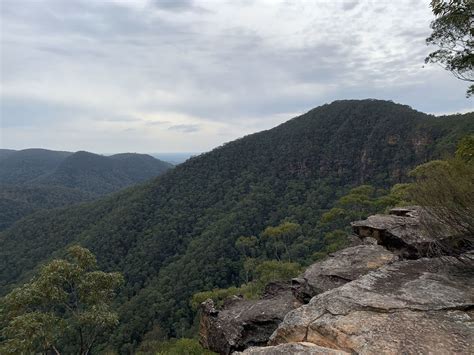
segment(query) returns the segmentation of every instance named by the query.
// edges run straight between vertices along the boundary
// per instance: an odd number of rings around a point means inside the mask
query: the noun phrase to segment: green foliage
[[[211,355],[216,353],[203,348],[196,339],[182,338],[178,339],[173,339],[166,341],[150,341],[145,344],[141,344],[136,354],[138,355],[143,354],[170,355]]]
[[[242,236],[236,240],[235,247],[246,257],[251,257],[255,256],[257,252],[256,248],[258,247],[258,241],[257,237],[253,236],[248,237]]]
[[[283,262],[275,260],[268,260],[264,261],[257,266],[256,270],[258,277],[258,283],[262,285],[266,285],[270,282],[279,281],[283,281],[288,280],[298,275],[301,270],[301,266],[297,263],[293,262]]]
[[[93,196],[80,190],[53,186],[30,186],[0,185],[0,230],[5,229],[20,219],[28,215],[41,210],[64,207],[83,202],[92,200]]]
[[[297,223],[285,222],[275,227],[268,227],[263,231],[262,236],[267,239],[267,246],[270,245],[270,249],[274,249],[274,255],[276,259],[280,260],[281,258],[280,246],[282,246],[288,261],[291,261],[291,257],[292,255],[290,247],[294,242],[302,233],[301,226]]]
[[[410,189],[414,202],[424,207],[427,214],[440,224],[428,223],[432,235],[439,235],[438,227],[442,229],[446,226],[451,229],[455,237],[472,239],[474,232],[474,162],[472,158],[474,151],[472,136],[461,141],[455,157],[447,160],[435,160],[419,166],[410,173],[416,180]]]
[[[215,289],[208,291],[199,292],[193,295],[191,301],[191,305],[194,310],[198,309],[201,303],[208,299],[212,299],[217,306],[221,306],[224,300],[232,296],[246,293],[245,287],[237,287],[233,286],[228,288],[222,289]]]
[[[339,227],[348,227],[351,221],[358,220],[365,218],[371,214],[384,211],[388,207],[393,206],[400,202],[398,198],[401,192],[401,185],[395,185],[395,190],[389,191],[382,189],[378,189],[369,185],[361,185],[350,190],[347,194],[340,197],[336,202],[333,208],[323,214],[321,218],[321,224],[327,229],[332,230]]]
[[[470,82],[474,82],[474,56],[473,52],[474,46],[474,4],[472,0],[431,0],[431,7],[436,19],[431,23],[432,33],[426,40],[427,44],[439,47],[439,49],[429,54],[425,61],[441,64],[446,70],[450,71],[459,79]],[[467,92],[467,96],[474,94],[474,84],[471,84]]]
[[[41,352],[72,352],[80,354],[88,354],[97,341],[97,337],[118,324],[118,315],[112,311],[110,305],[115,295],[115,289],[124,281],[119,273],[107,273],[96,270],[96,260],[93,254],[88,250],[77,245],[68,248],[68,260],[60,259],[54,260],[42,267],[39,275],[29,282],[15,289],[1,299],[0,308],[0,325],[2,329],[0,337],[0,353],[11,354]]]
[[[339,101],[319,107],[276,128],[239,139],[200,156],[192,158],[151,182],[109,196],[96,202],[51,212],[38,212],[0,233],[0,293],[5,294],[16,284],[27,279],[39,264],[63,253],[65,246],[78,242],[96,253],[101,270],[120,270],[125,275],[125,283],[114,304],[121,320],[113,334],[105,340],[110,347],[122,353],[133,353],[145,335],[158,323],[167,337],[191,337],[196,315],[189,302],[196,292],[249,284],[258,279],[257,264],[275,257],[275,246],[280,260],[293,260],[304,266],[312,262],[313,254],[325,250],[327,242],[335,243],[337,236],[326,234],[336,229],[343,230],[348,225],[344,219],[325,225],[320,224],[321,215],[334,207],[337,200],[357,185],[372,185],[377,193],[396,183],[407,182],[407,172],[417,165],[433,158],[441,158],[445,152],[453,153],[459,136],[474,129],[473,114],[436,118],[390,102],[371,100],[356,101]],[[262,236],[261,232],[269,226],[277,227],[286,222],[297,223],[302,229],[284,245],[284,241]],[[244,235],[250,245],[235,242]],[[248,291],[250,295],[259,293]]]
[[[61,162],[55,170],[34,180],[32,183],[36,185],[60,186],[77,189],[97,196],[104,195],[155,177],[163,173],[172,167],[171,164],[158,160],[148,155],[127,153],[108,156],[104,156],[83,151],[79,151],[69,156]]]
[[[232,296],[241,296],[247,299],[255,299],[260,297],[266,285],[271,282],[280,281],[287,281],[297,276],[302,270],[301,265],[293,262],[284,262],[276,260],[266,260],[255,263],[255,279],[242,285],[239,287],[231,287],[223,289],[214,289],[210,291],[205,291],[196,293],[192,296],[191,305],[194,310],[197,310],[201,303],[208,299],[212,299],[217,306],[221,306],[223,304],[224,300]]]
[[[455,155],[456,158],[466,162],[467,163],[472,163],[474,159],[474,133],[473,135],[469,135],[462,138],[459,143]]]
[[[391,207],[410,204],[410,184],[396,184],[388,191],[384,189],[378,189],[370,185],[363,185],[353,188],[345,195],[341,196],[330,210],[322,214],[320,222],[321,230],[325,231],[323,239],[323,247],[319,250],[313,253],[313,260],[320,260],[326,257],[328,253],[334,252],[347,246],[348,240],[347,236],[351,233],[350,228],[350,222],[366,218],[370,215],[387,211]]]
[[[9,151],[0,158],[0,232],[27,215],[43,210],[64,207],[95,199],[100,196],[143,181],[159,175],[171,168],[171,164],[160,161],[148,155],[136,154],[119,154],[107,157],[85,152],[72,153],[52,151],[40,149],[29,149],[20,151]]]

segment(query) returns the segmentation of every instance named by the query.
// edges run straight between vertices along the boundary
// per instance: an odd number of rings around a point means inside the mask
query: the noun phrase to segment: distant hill
[[[1,160],[6,158],[15,152],[15,150],[7,149],[0,149],[0,160]]]
[[[474,114],[435,117],[392,102],[376,100],[344,100],[318,107],[275,128],[247,136],[190,159],[167,173],[142,185],[105,197],[97,201],[60,210],[40,212],[24,219],[0,234],[0,292],[4,293],[16,283],[23,281],[42,263],[54,256],[62,255],[67,244],[78,243],[90,249],[97,255],[101,269],[124,272],[126,282],[119,295],[116,307],[122,321],[113,336],[103,340],[122,353],[133,353],[136,345],[154,328],[173,338],[190,334],[196,315],[190,305],[190,298],[195,292],[241,284],[244,264],[235,242],[241,236],[260,236],[264,228],[288,221],[301,225],[301,233],[291,245],[299,261],[306,262],[323,247],[324,231],[320,224],[321,216],[333,206],[340,196],[358,184],[368,184],[383,190],[395,183],[407,181],[407,172],[418,164],[453,152],[460,137],[474,130]]]
[[[39,210],[62,207],[93,199],[129,186],[146,181],[163,173],[173,166],[148,155],[127,153],[114,155],[109,157],[81,151],[75,153],[37,149],[27,149],[22,151],[6,150],[0,150],[0,230],[4,229],[20,218]]]
[[[153,153],[149,154],[156,158],[173,164],[173,165],[177,165],[182,163],[192,157],[200,154],[201,153],[193,152],[189,152],[179,153],[181,152],[169,153],[164,152],[162,153]]]
[[[15,185],[27,183],[45,174],[53,172],[65,158],[73,154],[72,152],[54,151],[43,149],[27,149],[19,151],[3,150],[0,154],[0,184],[13,184]]]
[[[57,167],[53,172],[41,176],[29,182],[36,185],[59,186],[76,189],[96,195],[101,195],[116,191],[120,189],[146,180],[159,175],[171,168],[171,164],[158,160],[148,155],[127,153],[114,155],[109,157],[95,154],[83,151],[79,151],[65,158]]]
[[[94,200],[94,196],[85,192],[76,189],[72,189],[56,186],[30,186],[0,185],[0,231],[11,225],[18,220],[39,210],[56,208],[68,206],[82,202]]]

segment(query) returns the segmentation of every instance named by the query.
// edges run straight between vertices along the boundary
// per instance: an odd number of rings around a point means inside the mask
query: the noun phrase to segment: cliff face
[[[266,345],[270,337],[287,313],[303,304],[292,294],[290,283],[270,283],[266,288],[263,297],[259,300],[247,300],[237,297],[231,298],[226,301],[222,309],[216,309],[211,299],[205,301],[202,305],[202,315],[200,321],[200,341],[203,346],[223,354],[229,354],[236,350],[242,350],[254,345]]]
[[[325,260],[313,264],[298,278],[292,280],[292,289],[295,299],[306,304],[288,311],[280,324],[272,324],[275,329],[267,342],[267,346],[251,347],[262,344],[262,336],[255,342],[247,336],[245,344],[233,338],[233,344],[226,348],[209,346],[212,342],[203,344],[224,355],[238,349],[245,354],[342,354],[346,353],[379,354],[417,353],[424,354],[466,354],[472,352],[474,304],[474,251],[461,251],[460,255],[427,257],[430,244],[436,242],[423,231],[421,220],[422,211],[415,207],[405,209],[395,209],[388,215],[371,216],[366,220],[353,223],[353,228],[360,244],[335,253]],[[222,310],[214,310],[213,318],[220,321],[219,335],[207,326],[201,326],[201,334],[206,334],[207,341],[217,335],[225,343],[223,335],[229,330],[227,324],[241,321],[235,317],[225,322],[222,314],[228,314],[225,305]],[[253,334],[269,334],[268,326],[263,333],[259,331],[258,322],[252,322],[259,317],[252,313],[253,306],[262,301],[241,301],[240,305],[247,315],[244,324],[253,323]]]

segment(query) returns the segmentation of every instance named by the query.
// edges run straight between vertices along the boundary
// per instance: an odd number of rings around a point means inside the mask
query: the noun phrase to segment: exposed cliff
[[[261,305],[262,301],[240,301],[241,312],[246,312],[245,320],[235,316],[227,322],[223,317],[229,313],[228,306],[224,305],[222,310],[214,310],[214,319],[220,324],[218,333],[201,323],[201,334],[206,334],[206,342],[202,343],[215,351],[227,354],[233,350],[240,350],[244,354],[342,354],[346,353],[369,354],[395,354],[404,353],[435,354],[472,354],[474,302],[474,252],[459,251],[458,256],[434,255],[428,253],[431,244],[437,242],[424,230],[421,218],[423,212],[417,206],[404,209],[394,209],[387,215],[377,215],[351,225],[361,245],[350,247],[333,254],[325,260],[313,264],[298,278],[291,281],[294,298],[306,304],[288,311],[280,325],[271,324],[276,328],[264,347],[248,347],[263,343],[263,337],[270,332],[266,323],[264,332],[259,332],[258,317],[252,310],[257,304]],[[213,347],[211,339],[217,336],[224,343],[228,338],[221,336],[230,330],[227,324],[241,323],[242,328],[252,323],[252,336],[259,339],[255,341],[247,336],[245,343],[237,336],[231,340],[240,346]],[[204,318],[210,314],[203,308]],[[259,313],[265,313],[265,309],[260,308]],[[274,303],[267,310],[275,309]],[[231,306],[235,313],[236,303]],[[447,229],[446,238],[450,235]]]

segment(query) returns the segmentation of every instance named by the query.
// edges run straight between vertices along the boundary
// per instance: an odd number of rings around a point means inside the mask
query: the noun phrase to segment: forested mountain
[[[170,169],[172,165],[154,158],[148,155],[127,153],[114,155],[109,157],[81,151],[75,153],[55,151],[40,149],[28,149],[20,151],[6,150],[0,150],[0,231],[21,218],[41,209],[48,209],[72,205],[80,202],[92,200],[102,195],[116,191],[122,188],[142,182],[159,175]]]
[[[159,328],[168,336],[184,336],[191,330],[195,315],[190,306],[190,300],[194,292],[242,284],[243,260],[234,242],[241,236],[258,236],[266,228],[287,221],[300,224],[301,230],[290,243],[293,257],[302,263],[309,263],[314,255],[324,247],[324,231],[319,220],[350,189],[361,184],[370,184],[379,190],[407,180],[407,172],[416,165],[451,152],[461,136],[474,131],[474,114],[435,117],[392,102],[373,100],[338,101],[316,108],[273,129],[247,136],[189,160],[147,184],[119,192],[92,203],[49,212],[39,212],[21,221],[0,234],[0,285],[2,295],[16,283],[24,281],[39,264],[55,256],[62,255],[66,246],[76,242],[92,250],[97,256],[101,269],[124,272],[126,282],[116,302],[121,324],[107,343],[123,353],[131,352],[147,332]]]
[[[44,175],[30,182],[36,184],[52,186],[60,186],[78,189],[82,191],[97,195],[103,195],[157,176],[163,173],[173,166],[171,164],[158,160],[148,155],[127,153],[108,156],[99,155],[83,151],[79,151],[65,158],[53,172]]]
[[[0,149],[0,160],[1,160],[9,156],[15,152],[15,150],[7,149]]]
[[[32,186],[39,185],[58,186],[72,188],[77,188],[85,192],[101,195],[157,176],[169,169],[172,165],[148,155],[127,153],[105,156],[82,151],[76,153],[55,151],[40,149],[27,149],[19,151],[5,150],[0,151],[0,184],[22,185],[26,184]]]
[[[74,153],[69,152],[55,151],[41,149],[27,149],[19,151],[3,150],[0,156],[0,184],[22,184],[27,183],[45,174],[53,172],[65,158],[66,158]]]
[[[79,190],[56,186],[0,185],[0,231],[11,225],[16,221],[39,210],[56,208],[69,206],[75,204],[86,201],[90,201],[95,198],[93,195]]]

